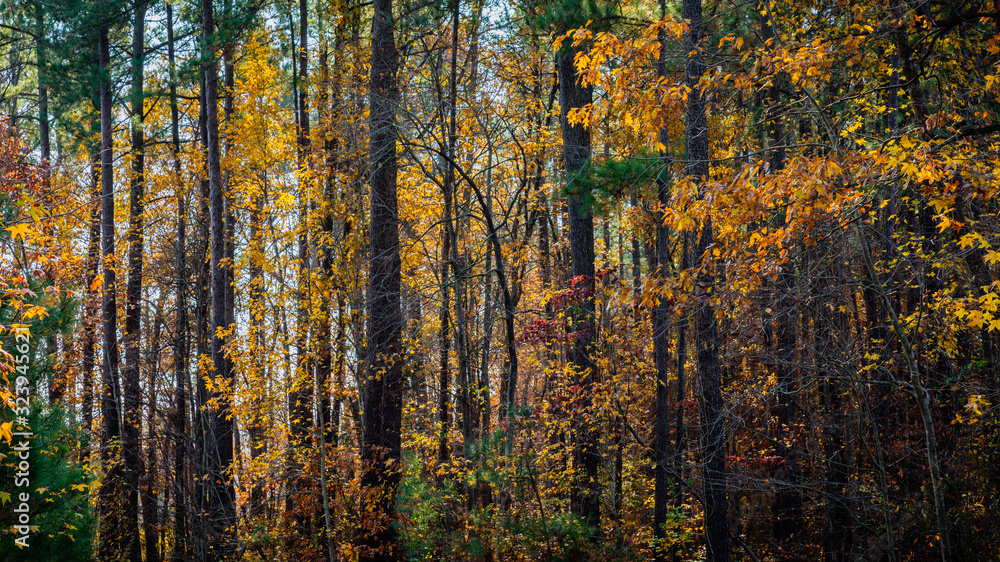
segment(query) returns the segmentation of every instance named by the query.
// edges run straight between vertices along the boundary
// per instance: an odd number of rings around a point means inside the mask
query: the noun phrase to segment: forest
[[[1000,517],[1000,1],[973,0],[2,0],[0,15],[0,559],[11,561],[626,561],[998,561]]]

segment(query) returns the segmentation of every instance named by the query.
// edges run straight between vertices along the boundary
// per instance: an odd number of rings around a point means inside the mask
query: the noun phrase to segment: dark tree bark
[[[438,409],[439,421],[441,425],[439,432],[438,462],[443,463],[448,461],[450,457],[449,437],[451,416],[449,411],[451,386],[450,364],[449,359],[451,342],[450,329],[451,325],[450,310],[450,271],[449,264],[451,252],[452,206],[452,195],[449,188],[444,190],[444,216],[442,224],[442,230],[440,276],[442,297],[439,315],[439,329],[438,338],[440,358],[439,365],[439,392]]]
[[[776,451],[782,462],[775,474],[776,493],[771,510],[772,537],[780,541],[791,539],[802,527],[802,499],[799,487],[801,475],[793,448],[789,444],[793,437],[791,430],[795,416],[795,346],[796,342],[794,322],[795,309],[792,294],[794,290],[793,264],[790,259],[781,264],[776,285],[773,290],[773,318],[770,312],[764,312],[767,323],[765,333],[773,336],[768,343],[774,353],[773,357],[778,399],[772,412],[778,420],[774,440]],[[780,97],[782,83],[788,79],[780,74],[765,91],[764,108],[764,125],[768,141],[768,173],[779,174],[785,168],[786,142]],[[774,31],[768,18],[761,18],[761,37],[766,41],[774,42]],[[784,215],[779,213],[775,227],[784,227]],[[766,11],[766,7],[761,7],[759,11]]]
[[[632,282],[633,292],[637,299],[642,291],[642,281],[641,277],[642,273],[640,245],[638,238],[633,235],[631,239]],[[637,199],[633,194],[629,203],[633,208],[637,207]]]
[[[319,55],[320,82],[320,96],[318,102],[320,113],[320,125],[323,135],[324,189],[320,206],[320,230],[316,245],[319,258],[320,276],[317,284],[320,295],[320,308],[318,312],[317,331],[318,353],[317,375],[318,409],[322,422],[319,430],[324,445],[334,441],[332,425],[331,377],[333,366],[332,324],[334,256],[333,247],[333,236],[334,216],[332,208],[335,204],[334,184],[335,168],[335,133],[331,123],[329,91],[330,81],[326,46]]]
[[[85,278],[82,362],[82,392],[81,409],[84,434],[82,440],[87,446],[81,450],[81,460],[89,454],[92,436],[94,389],[95,350],[98,307],[93,285],[101,266],[102,196],[102,187],[100,178],[101,154],[99,142],[90,147],[91,200],[90,223],[87,257],[87,274]],[[91,136],[96,136],[100,130],[100,118],[92,119]],[[92,99],[93,109],[98,113],[100,109],[100,92],[95,90],[95,95]]]
[[[44,3],[36,0],[34,7],[36,23],[36,51],[38,94],[38,109],[40,152],[42,179],[46,194],[49,194],[51,172],[50,167],[51,148],[48,103],[48,70]]]
[[[226,170],[223,174],[222,180],[224,204],[224,243],[225,325],[227,329],[235,326],[235,247],[236,243],[235,232],[236,223],[235,206],[230,189],[230,171]],[[223,105],[224,113],[224,122],[227,127],[231,125],[235,114],[234,103],[235,80],[234,63],[234,44],[231,37],[223,47],[223,55],[224,65],[223,72],[225,88]],[[234,364],[227,339],[223,349],[224,370],[222,374],[225,380],[234,381]],[[232,148],[232,134],[226,134],[222,139],[224,155],[228,157]],[[238,458],[240,431],[231,423],[235,454]],[[225,0],[223,16],[225,21],[231,21],[232,7],[232,0]]]
[[[174,409],[172,416],[174,455],[174,525],[173,558],[180,560],[188,558],[187,501],[188,497],[187,480],[188,457],[187,452],[188,429],[187,414],[188,361],[189,357],[188,341],[186,235],[187,216],[186,203],[187,195],[182,184],[180,152],[179,113],[177,93],[177,73],[175,60],[172,5],[167,3],[168,62],[170,74],[169,88],[171,119],[171,148],[177,204],[177,234],[175,260],[176,277],[175,284],[176,308],[175,317],[174,364],[175,374]]]
[[[824,453],[827,460],[824,488],[826,500],[826,524],[823,539],[823,549],[826,562],[847,562],[854,559],[854,541],[853,518],[846,490],[849,481],[851,464],[850,454],[845,437],[845,431],[849,426],[847,411],[843,398],[843,384],[833,372],[828,374],[821,384],[821,400],[827,420],[824,426]],[[846,364],[836,343],[834,324],[828,316],[834,308],[829,305],[831,301],[830,290],[822,277],[815,277],[811,284],[814,339],[814,354],[813,361],[817,372],[828,370],[834,365]],[[834,254],[839,262],[844,261],[844,256],[838,252]],[[823,263],[819,271],[827,270],[832,264]],[[847,320],[843,318],[840,323],[843,330]]]
[[[132,125],[132,164],[129,199],[128,262],[124,340],[125,354],[125,366],[122,372],[123,406],[122,449],[126,475],[126,508],[122,530],[129,560],[139,560],[141,546],[137,522],[139,518],[138,494],[144,470],[140,441],[141,429],[140,347],[142,302],[144,237],[144,176],[143,83],[145,3],[134,4],[130,114]]]
[[[264,321],[265,315],[263,263],[264,259],[263,218],[264,204],[266,193],[256,198],[250,217],[250,248],[251,262],[250,269],[249,306],[251,321],[250,340],[257,348],[253,362],[256,373],[256,380],[264,382],[267,378],[265,355],[265,334]],[[251,412],[248,431],[249,435],[251,459],[255,460],[266,452],[267,445],[264,439],[267,417],[263,408],[254,407]],[[251,486],[249,516],[251,523],[263,514],[265,491],[262,482],[255,480]]]
[[[121,518],[121,500],[126,495],[123,464],[113,448],[120,443],[121,435],[119,367],[119,355],[117,335],[117,322],[115,250],[115,238],[113,166],[113,112],[110,73],[110,49],[107,25],[99,30],[98,48],[100,77],[101,141],[102,233],[103,285],[102,314],[103,330],[102,390],[101,403],[102,418],[101,459],[106,471],[99,490],[98,507],[100,527],[99,534],[98,557],[104,560],[116,559],[126,553],[125,535]]]
[[[205,88],[207,151],[211,237],[212,310],[211,355],[213,368],[211,376],[223,378],[228,370],[225,356],[226,339],[219,333],[228,327],[227,294],[227,272],[223,262],[226,253],[225,234],[225,206],[221,166],[218,109],[218,66],[213,34],[214,20],[212,0],[202,0],[203,36],[209,56],[204,72]],[[235,556],[236,548],[235,526],[236,522],[235,492],[227,472],[233,460],[233,427],[230,396],[220,388],[225,385],[216,385],[210,395],[214,405],[209,407],[210,434],[208,438],[208,456],[205,474],[208,478],[208,546],[214,557],[227,560]]]
[[[308,212],[310,207],[309,181],[304,177],[299,178],[299,215],[297,301],[296,340],[297,363],[291,390],[288,397],[288,404],[292,433],[287,463],[291,492],[286,499],[286,513],[292,526],[288,541],[305,541],[312,534],[309,528],[310,514],[295,508],[295,499],[298,494],[309,490],[311,484],[305,476],[297,451],[310,446],[310,435],[314,425],[313,412],[314,385],[313,374],[314,361],[309,347],[311,322],[310,317],[311,288],[309,234],[310,229]],[[295,44],[293,24],[292,29],[293,50],[299,57],[293,58],[294,88],[293,95],[296,101],[297,142],[297,156],[299,171],[304,174],[310,167],[309,113],[307,103],[308,52],[307,47],[308,16],[306,0],[299,0],[299,42]]]
[[[576,370],[577,383],[582,387],[586,402],[585,406],[589,407],[596,367],[590,357],[590,347],[594,338],[594,254],[593,217],[583,192],[587,183],[584,177],[588,172],[591,154],[591,137],[589,129],[580,124],[570,125],[566,116],[570,109],[585,106],[592,102],[592,87],[579,84],[574,58],[582,47],[565,47],[557,56],[559,79],[562,133],[565,170],[568,184],[568,207],[572,274],[575,286],[582,288],[587,293],[573,318],[574,342],[570,350],[570,358]],[[579,474],[571,502],[574,513],[596,528],[600,521],[600,491],[597,475],[600,459],[594,429],[585,423],[577,431],[574,458]]]
[[[161,553],[159,547],[160,526],[158,516],[157,463],[157,446],[156,431],[153,427],[153,421],[156,411],[157,382],[159,375],[159,359],[160,341],[163,323],[162,300],[158,300],[154,317],[152,335],[149,347],[149,378],[147,398],[148,409],[147,414],[149,421],[147,436],[147,461],[139,482],[142,494],[143,536],[144,540],[145,562],[159,562]]]
[[[361,560],[395,560],[401,558],[393,525],[395,496],[400,477],[402,386],[400,283],[400,262],[397,205],[396,107],[399,97],[397,80],[398,58],[395,44],[392,0],[375,0],[372,33],[369,158],[371,191],[367,349],[367,371],[364,384],[362,461],[363,512],[373,519],[374,529],[364,536]]]
[[[697,325],[697,353],[703,472],[705,521],[708,561],[713,562],[728,562],[731,558],[727,515],[728,505],[726,494],[725,437],[721,390],[721,376],[718,343],[719,338],[715,309],[710,300],[714,297],[715,275],[711,261],[711,254],[714,242],[712,220],[710,215],[704,221],[696,249],[696,254],[700,271],[696,283],[699,306]],[[701,0],[683,0],[682,16],[688,23],[688,31],[684,35],[683,52],[687,53],[685,69],[686,83],[689,90],[687,103],[686,138],[688,164],[687,173],[690,180],[698,185],[700,193],[709,175],[708,133],[705,104],[699,82],[706,69],[701,51],[704,35]]]
[[[661,297],[655,309],[653,331],[654,357],[657,374],[655,414],[655,454],[653,532],[654,537],[662,540],[666,538],[665,525],[667,521],[672,472],[678,468],[672,465],[670,436],[671,414],[669,389],[669,320],[670,306],[666,298]],[[660,212],[657,216],[657,279],[661,284],[669,275],[669,229],[664,223],[664,218]],[[666,148],[661,154],[662,167],[656,182],[658,201],[664,209],[670,202],[670,169],[672,162]],[[666,65],[667,51],[666,32],[661,29],[657,38],[660,43],[660,50],[657,68],[659,78],[666,79]],[[661,127],[658,134],[658,140],[664,147],[669,147],[669,133],[667,127]],[[656,560],[666,560],[666,549],[656,549]],[[661,18],[665,17],[665,0],[660,0]],[[680,411],[680,399],[675,406]],[[680,377],[678,387],[682,384]]]
[[[202,164],[199,183],[198,239],[194,255],[198,273],[195,296],[196,300],[195,338],[197,346],[197,365],[194,412],[195,432],[192,463],[194,475],[205,475],[208,465],[211,431],[210,411],[206,408],[209,398],[202,365],[203,357],[211,362],[211,345],[209,331],[211,307],[211,263],[208,257],[211,239],[210,226],[210,185],[205,157]],[[208,142],[207,129],[207,112],[205,80],[201,79],[198,130],[200,148],[203,156],[207,155]],[[208,537],[206,525],[192,525],[189,529],[189,548],[198,557],[205,557]],[[194,479],[194,503],[191,513],[204,513],[208,508],[206,479],[198,477]],[[189,518],[189,523],[193,523],[193,518]]]

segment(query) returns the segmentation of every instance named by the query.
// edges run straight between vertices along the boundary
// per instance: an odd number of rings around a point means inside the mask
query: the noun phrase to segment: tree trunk
[[[224,380],[227,370],[227,362],[225,356],[226,338],[220,333],[227,328],[227,273],[223,263],[226,254],[225,235],[225,205],[222,179],[218,111],[218,66],[213,34],[214,18],[211,0],[202,0],[203,34],[209,50],[209,59],[204,70],[206,115],[207,151],[211,237],[212,305],[211,356],[213,368],[210,375]],[[233,460],[233,427],[230,397],[223,388],[229,386],[230,381],[220,380],[210,393],[213,405],[209,407],[210,425],[208,465],[205,472],[208,479],[208,546],[216,558],[227,559],[234,557],[236,550],[235,525],[236,521],[235,492],[227,474],[229,467]]]
[[[195,404],[193,409],[195,417],[195,436],[192,450],[197,454],[192,461],[194,474],[200,476],[206,473],[208,462],[209,441],[211,434],[209,412],[206,406],[208,402],[208,391],[205,382],[204,360],[211,361],[211,348],[209,330],[211,306],[211,262],[207,258],[210,248],[210,186],[206,161],[208,145],[207,124],[206,81],[201,79],[198,135],[203,158],[199,184],[198,242],[195,253],[195,262],[199,268],[196,286],[196,316],[195,337],[197,345]],[[206,556],[208,530],[205,525],[192,525],[189,530],[189,550],[193,549],[196,558]],[[204,478],[196,477],[194,485],[194,504],[191,513],[203,513],[208,509],[206,488],[208,484]]]
[[[594,339],[594,256],[593,217],[584,190],[588,184],[586,180],[591,156],[591,137],[589,129],[580,124],[570,126],[567,116],[569,109],[583,107],[592,102],[592,87],[579,84],[574,58],[580,47],[566,47],[557,56],[559,77],[561,118],[565,169],[568,185],[568,207],[573,285],[583,289],[586,295],[572,319],[573,343],[570,350],[570,358],[575,368],[575,383],[583,387],[584,409],[589,409],[596,368],[590,357],[590,347]],[[600,455],[598,451],[596,429],[589,423],[583,423],[576,431],[574,458],[579,476],[571,499],[572,511],[596,529],[600,521],[600,490],[597,477]]]
[[[655,538],[662,540],[666,538],[667,509],[670,498],[671,469],[676,471],[677,467],[671,465],[670,421],[669,368],[669,319],[670,307],[666,298],[661,296],[655,309],[653,331],[654,357],[657,374],[655,414],[655,452],[653,534]],[[657,214],[657,281],[663,284],[669,273],[669,230],[661,213]],[[670,202],[669,185],[671,160],[666,148],[661,154],[662,167],[656,182],[659,205],[665,209]],[[667,52],[666,31],[661,29],[657,38],[660,43],[660,50],[657,68],[659,78],[666,80],[666,62]],[[659,129],[658,140],[665,148],[669,146],[669,132],[666,126]],[[656,548],[656,560],[666,560],[667,551],[662,548]],[[665,0],[660,0],[661,18],[665,18]],[[680,399],[675,407],[680,409]]]
[[[126,495],[123,466],[120,457],[113,451],[121,438],[119,371],[119,356],[117,336],[117,325],[114,200],[113,165],[113,115],[110,70],[110,48],[107,27],[101,27],[98,46],[100,77],[102,222],[103,295],[102,303],[103,337],[102,386],[101,409],[102,415],[101,458],[105,471],[98,497],[99,531],[98,557],[104,560],[116,559],[126,554],[124,539],[127,535],[123,528],[121,499]]]
[[[777,383],[777,404],[772,412],[778,421],[774,437],[775,449],[782,462],[775,475],[776,494],[771,510],[772,537],[779,541],[791,539],[802,527],[802,499],[799,484],[801,477],[794,449],[789,445],[794,437],[791,430],[795,416],[796,403],[793,399],[795,381],[794,372],[796,341],[794,326],[795,307],[791,295],[794,289],[793,266],[790,259],[781,264],[776,285],[774,289],[774,317],[768,321],[774,326],[773,351],[774,370]],[[786,142],[780,104],[781,84],[788,79],[782,74],[774,79],[775,83],[766,89],[763,109],[764,121],[768,143],[768,173],[777,174],[784,170],[786,153],[784,146]],[[770,44],[774,42],[774,31],[768,18],[762,17],[760,24],[762,38]],[[779,213],[776,228],[784,227],[784,215]],[[759,11],[766,13],[766,7],[761,7]]]
[[[98,308],[95,295],[94,282],[101,267],[102,201],[102,186],[100,176],[101,157],[100,142],[90,146],[91,197],[90,228],[87,255],[87,274],[85,282],[82,363],[83,393],[81,403],[83,432],[82,440],[86,447],[81,450],[81,461],[88,455],[91,447],[93,416],[95,350]],[[101,124],[99,118],[92,121],[91,132],[92,137],[99,133]],[[92,101],[94,110],[100,112],[100,92],[96,91]]]
[[[133,159],[129,198],[128,263],[124,344],[125,350],[125,366],[122,372],[123,400],[123,431],[122,449],[126,475],[127,494],[123,525],[123,533],[129,560],[139,560],[141,547],[137,522],[139,518],[138,494],[144,470],[140,441],[141,429],[141,398],[140,378],[141,356],[140,352],[143,272],[144,234],[144,171],[143,86],[145,4],[137,3],[134,10],[132,76],[130,110]]]
[[[396,76],[398,65],[391,0],[375,0],[372,33],[369,158],[371,190],[367,349],[367,371],[364,385],[362,463],[363,511],[375,526],[363,538],[361,560],[395,560],[401,558],[393,525],[396,490],[401,477],[402,362],[400,357],[402,321],[399,299],[400,283],[400,262],[397,205],[396,106],[399,96]]]
[[[50,194],[50,180],[51,176],[50,163],[51,153],[50,130],[48,108],[48,71],[44,4],[40,1],[36,1],[34,6],[36,22],[36,51],[38,94],[38,108],[40,155],[43,186],[46,194]]]
[[[309,246],[309,210],[311,198],[308,179],[306,175],[310,168],[310,150],[308,101],[306,79],[308,74],[307,37],[308,25],[306,0],[299,0],[299,13],[298,44],[294,39],[294,24],[292,28],[293,51],[298,55],[297,61],[293,58],[297,130],[297,157],[299,172],[299,202],[298,267],[296,298],[296,362],[292,385],[288,397],[288,404],[291,428],[291,438],[286,468],[288,472],[291,492],[286,499],[286,516],[292,526],[288,541],[307,541],[311,533],[309,529],[310,513],[295,509],[295,498],[310,488],[309,480],[305,478],[304,468],[299,457],[303,449],[310,449],[310,436],[313,425],[313,401],[314,395],[313,360],[309,347],[310,334],[311,268]]]
[[[160,341],[163,323],[162,308],[162,300],[157,300],[151,340],[149,347],[150,356],[148,361],[149,371],[147,401],[148,406],[147,415],[148,422],[147,445],[147,463],[139,483],[142,493],[143,536],[144,540],[145,562],[159,562],[160,558],[159,542],[160,528],[158,517],[157,462],[157,431],[153,426],[153,420],[156,413],[156,398],[158,389],[156,383],[159,377],[159,359]]]
[[[715,280],[711,262],[711,254],[714,242],[712,220],[710,215],[704,221],[696,251],[700,270],[697,281],[697,295],[700,302],[697,326],[697,346],[702,459],[703,463],[705,526],[708,562],[728,562],[730,558],[729,529],[727,517],[728,505],[726,496],[725,441],[717,322],[713,303]],[[683,0],[682,16],[688,23],[688,31],[684,35],[683,52],[687,53],[685,71],[688,88],[686,134],[689,179],[699,186],[700,196],[709,175],[709,150],[705,103],[699,82],[706,69],[701,52],[703,35],[702,7],[701,0]]]
[[[174,408],[172,420],[174,443],[174,526],[173,559],[184,559],[188,557],[187,516],[187,450],[188,428],[187,420],[188,352],[187,285],[186,251],[187,197],[182,182],[180,153],[179,112],[177,93],[177,73],[175,60],[172,5],[167,3],[168,62],[170,75],[171,147],[174,171],[175,193],[177,201],[177,234],[175,264],[176,271],[175,290],[176,300],[174,354],[175,385],[174,394]]]

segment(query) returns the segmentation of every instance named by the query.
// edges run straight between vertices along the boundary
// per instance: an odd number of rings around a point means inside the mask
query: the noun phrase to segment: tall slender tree
[[[144,468],[140,442],[141,428],[141,352],[140,347],[143,287],[145,154],[143,125],[144,117],[143,103],[144,99],[143,89],[145,22],[146,3],[142,0],[133,4],[133,23],[130,108],[132,164],[129,197],[128,264],[124,344],[125,348],[125,365],[122,373],[123,401],[122,448],[127,490],[125,510],[122,530],[126,543],[127,558],[137,560],[140,556],[140,539],[137,523],[139,519],[139,484],[143,477]]]
[[[171,153],[173,166],[177,212],[177,233],[175,257],[175,295],[176,299],[174,349],[174,362],[175,378],[173,418],[174,478],[173,559],[185,559],[188,555],[187,501],[189,492],[187,486],[188,462],[188,429],[187,394],[189,383],[188,362],[189,356],[188,331],[187,272],[186,250],[187,238],[187,191],[184,187],[182,177],[177,74],[172,4],[166,3],[168,63],[171,129]]]
[[[399,93],[397,78],[398,56],[395,41],[392,0],[375,0],[372,28],[372,48],[370,81],[369,156],[371,195],[368,293],[367,362],[363,392],[363,430],[361,456],[363,466],[364,512],[372,514],[375,528],[364,537],[362,560],[396,560],[401,558],[393,520],[396,490],[401,477],[402,367],[401,349],[402,321],[400,306],[400,261],[397,200],[397,144],[396,115]]]
[[[203,38],[207,58],[204,70],[207,148],[206,162],[208,171],[211,239],[212,305],[211,359],[213,368],[211,374],[218,379],[213,386],[211,394],[207,465],[205,469],[208,480],[208,546],[211,556],[226,559],[233,557],[236,551],[235,526],[236,522],[235,491],[228,472],[233,460],[233,426],[231,411],[230,381],[224,380],[228,365],[225,356],[227,320],[227,273],[225,265],[225,209],[221,165],[218,108],[218,69],[214,14],[211,0],[202,0],[202,24]]]
[[[568,111],[591,104],[593,96],[593,88],[580,82],[575,63],[576,54],[585,52],[583,46],[566,45],[557,53],[564,163],[567,181],[569,233],[573,282],[586,295],[572,319],[573,342],[570,351],[570,358],[576,371],[576,383],[581,386],[588,402],[597,370],[590,356],[590,348],[594,339],[594,248],[592,208],[587,192],[591,152],[591,131],[582,123],[571,124],[568,118]],[[574,513],[596,527],[600,520],[600,490],[597,476],[600,460],[596,439],[589,424],[577,430],[574,458],[579,474],[572,501]]]
[[[121,499],[126,494],[123,467],[117,448],[121,446],[121,421],[117,319],[114,199],[113,168],[113,114],[110,67],[109,22],[103,21],[98,34],[98,46],[101,129],[100,167],[102,207],[102,261],[103,291],[102,308],[103,342],[101,407],[102,418],[101,459],[105,467],[105,475],[99,492],[98,509],[100,521],[100,533],[98,555],[103,560],[116,560],[125,553],[126,537],[121,519]]]
[[[728,562],[730,558],[725,448],[725,437],[721,388],[721,373],[718,346],[719,335],[715,309],[713,305],[715,278],[711,256],[714,243],[713,218],[709,215],[704,218],[695,251],[699,268],[697,280],[698,309],[697,326],[697,359],[704,493],[705,528],[708,546],[708,557],[711,562]],[[709,178],[709,151],[706,102],[700,80],[705,71],[703,50],[704,30],[701,0],[683,0],[682,15],[688,27],[684,35],[683,50],[686,54],[685,80],[688,90],[685,132],[688,162],[686,172],[689,180],[698,186],[700,197],[704,196],[705,185]]]

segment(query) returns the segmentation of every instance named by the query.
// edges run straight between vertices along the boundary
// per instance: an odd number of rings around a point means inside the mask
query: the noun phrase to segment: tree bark
[[[568,207],[573,285],[582,288],[586,295],[572,319],[573,343],[570,350],[570,358],[576,370],[575,383],[581,386],[584,399],[584,408],[589,409],[596,368],[590,357],[590,347],[594,338],[594,256],[593,217],[583,192],[587,185],[586,177],[591,158],[591,137],[589,129],[580,124],[570,125],[567,116],[570,109],[585,106],[592,102],[592,87],[579,84],[574,58],[580,47],[565,47],[557,56],[559,80],[562,132],[565,169],[568,185]],[[572,511],[596,529],[600,521],[600,490],[597,478],[600,456],[598,451],[596,430],[587,422],[577,429],[574,459],[579,474],[571,500]]]
[[[669,320],[670,306],[665,296],[661,294],[654,312],[653,333],[654,357],[657,374],[655,414],[655,452],[653,534],[656,539],[665,540],[672,471],[676,471],[677,467],[672,465],[670,435],[671,412],[669,390]],[[669,229],[664,223],[664,215],[658,212],[656,234],[658,270],[656,274],[658,283],[663,283],[669,273]],[[664,208],[670,203],[669,176],[672,162],[667,148],[660,155],[662,161],[656,184],[659,205]],[[666,80],[666,65],[667,51],[666,32],[661,29],[657,38],[660,44],[660,50],[657,68],[659,78]],[[665,148],[669,146],[669,129],[665,126],[658,131],[658,140]],[[667,549],[656,548],[656,560],[667,560]],[[660,0],[661,19],[666,17],[665,0]],[[680,411],[681,407],[679,398],[675,407]]]
[[[210,433],[208,440],[208,465],[205,472],[208,479],[208,546],[214,557],[227,560],[235,556],[236,548],[235,525],[236,521],[235,492],[227,472],[233,460],[233,427],[230,398],[227,388],[232,382],[225,380],[227,362],[225,357],[226,339],[221,333],[227,329],[227,272],[223,262],[226,253],[225,234],[225,206],[221,166],[218,109],[218,63],[216,57],[212,0],[202,0],[203,37],[210,57],[204,69],[209,195],[211,238],[212,316],[211,349],[212,376],[219,379],[210,393],[212,402],[209,407]]]
[[[700,271],[696,283],[699,306],[697,325],[697,347],[702,458],[704,465],[703,476],[705,521],[708,561],[713,562],[728,562],[731,558],[727,512],[724,421],[722,407],[720,362],[718,348],[718,328],[713,303],[715,283],[711,254],[714,245],[712,219],[709,215],[704,221],[696,251]],[[688,23],[688,30],[684,35],[683,53],[687,53],[685,68],[686,83],[689,90],[685,133],[688,157],[687,175],[699,188],[699,195],[703,196],[705,183],[709,175],[709,150],[705,102],[699,82],[705,70],[702,52],[703,28],[701,0],[683,0],[682,16]]]
[[[103,336],[102,385],[101,408],[102,413],[101,458],[105,468],[105,475],[99,491],[98,508],[100,527],[99,534],[98,557],[104,560],[116,559],[126,553],[126,536],[121,519],[121,511],[125,507],[119,504],[125,494],[125,475],[121,460],[114,450],[121,440],[119,368],[119,355],[117,335],[116,275],[113,164],[113,112],[110,73],[110,51],[108,27],[100,28],[98,46],[100,77],[102,222],[103,293],[102,306]]]
[[[123,400],[123,431],[122,447],[127,489],[125,517],[123,531],[127,554],[129,560],[139,560],[141,546],[137,522],[139,518],[138,494],[144,470],[140,441],[141,429],[141,398],[140,378],[141,356],[140,352],[143,274],[144,232],[144,181],[143,80],[145,3],[139,2],[134,5],[133,41],[132,48],[130,117],[132,124],[132,164],[129,199],[128,264],[124,344],[125,350],[125,366],[122,372]]]
[[[100,142],[90,146],[91,204],[89,237],[87,255],[87,275],[85,280],[82,363],[82,398],[81,402],[83,434],[82,441],[87,445],[81,452],[81,460],[89,455],[92,437],[94,389],[95,345],[98,317],[98,307],[95,294],[94,283],[101,266],[102,202],[102,188],[100,175],[101,157]],[[101,124],[99,117],[91,122],[91,137],[99,134]],[[93,110],[100,112],[100,93],[98,89],[92,99]]]
[[[363,511],[375,527],[363,537],[361,560],[396,560],[401,558],[393,525],[395,495],[401,476],[400,457],[401,449],[402,383],[400,284],[400,261],[397,204],[396,112],[399,93],[397,81],[398,57],[395,44],[392,0],[375,0],[372,28],[372,48],[370,84],[369,151],[371,194],[368,300],[367,371],[364,383],[362,463]]]
[[[177,93],[177,73],[175,60],[172,5],[167,3],[168,62],[170,74],[169,88],[171,120],[171,148],[177,204],[177,235],[175,259],[175,295],[176,299],[174,353],[175,386],[174,391],[174,408],[172,419],[174,446],[174,526],[173,559],[184,559],[188,556],[187,505],[187,448],[188,432],[187,413],[188,361],[187,272],[186,253],[187,195],[182,184],[180,152],[179,113]]]

